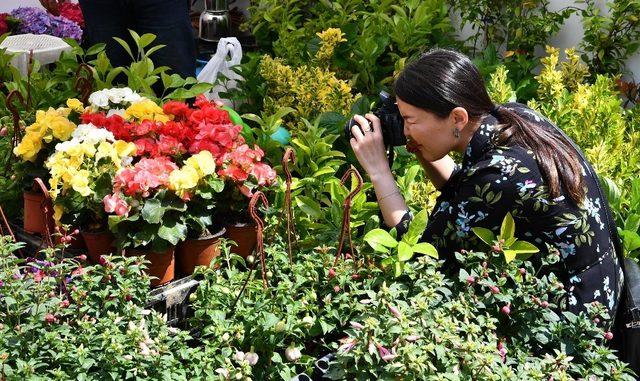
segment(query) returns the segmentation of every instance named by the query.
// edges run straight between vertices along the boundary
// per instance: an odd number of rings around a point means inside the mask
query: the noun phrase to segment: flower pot
[[[255,248],[257,243],[257,226],[253,223],[237,223],[233,224],[225,225],[226,231],[226,236],[227,238],[236,242],[237,246],[231,246],[231,252],[245,258],[251,254]]]
[[[114,244],[115,238],[110,231],[90,232],[86,231],[82,231],[81,234],[86,246],[89,257],[93,263],[98,263],[100,256],[114,253],[115,249]]]
[[[179,243],[176,249],[176,259],[179,269],[184,276],[189,275],[193,273],[196,266],[210,266],[212,260],[220,254],[220,239],[225,233],[225,229],[223,228],[215,234],[203,238],[189,239]]]
[[[149,250],[133,248],[127,248],[125,251],[125,255],[130,256],[142,256],[149,262],[147,270],[147,274],[152,277],[151,282],[152,287],[163,285],[173,280],[175,276],[175,258],[174,247],[170,247],[167,251],[159,253]]]
[[[44,212],[41,207],[45,201],[45,196],[41,193],[29,191],[24,191],[23,195],[24,199],[23,222],[23,228],[25,232],[33,234],[40,234],[42,235],[46,233],[46,218]]]

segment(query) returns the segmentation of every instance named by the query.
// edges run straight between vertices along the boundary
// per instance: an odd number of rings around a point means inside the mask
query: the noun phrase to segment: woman
[[[403,118],[408,150],[414,153],[424,168],[427,177],[441,193],[422,239],[434,244],[450,264],[455,251],[472,247],[478,243],[471,227],[486,227],[497,233],[506,214],[510,212],[516,221],[516,236],[546,250],[547,243],[557,248],[561,255],[560,265],[554,271],[562,280],[568,293],[566,309],[576,312],[584,309],[584,304],[599,301],[606,307],[613,319],[617,308],[623,276],[610,236],[605,216],[606,200],[600,200],[595,178],[572,146],[547,119],[522,104],[493,105],[478,69],[465,55],[452,51],[439,49],[430,51],[404,69],[395,82],[396,102]],[[355,117],[359,125],[352,128],[351,145],[360,163],[369,175],[374,187],[385,223],[404,234],[411,216],[391,173],[383,146],[380,122],[373,114]],[[449,155],[453,150],[464,154],[462,164],[459,168]]]

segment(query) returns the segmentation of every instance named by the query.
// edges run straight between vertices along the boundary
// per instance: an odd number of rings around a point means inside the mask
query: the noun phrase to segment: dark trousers
[[[195,76],[196,50],[192,27],[189,16],[189,2],[185,0],[79,0],[86,24],[86,36],[90,45],[98,43],[106,43],[106,52],[113,66],[127,66],[132,62],[128,54],[112,37],[118,37],[128,42],[135,55],[136,49],[127,29],[132,29],[141,35],[145,33],[151,33],[158,36],[152,45],[163,44],[167,46],[152,54],[151,58],[156,67],[163,66],[168,66],[172,73],[176,73],[184,77]]]

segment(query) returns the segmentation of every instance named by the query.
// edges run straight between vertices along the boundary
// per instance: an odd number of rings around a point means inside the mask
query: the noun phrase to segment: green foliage
[[[317,53],[319,40],[317,34],[329,28],[339,28],[344,32],[346,41],[338,46],[329,65],[344,79],[350,80],[357,91],[369,94],[377,93],[382,82],[390,80],[390,75],[397,64],[402,65],[403,59],[415,55],[429,47],[453,44],[452,33],[447,6],[442,0],[432,0],[426,1],[412,0],[400,3],[389,0],[366,2],[351,0],[308,2],[297,0],[276,1],[272,0],[252,0],[249,8],[250,14],[249,26],[261,46],[271,50],[288,63],[297,66],[305,63]]]
[[[584,8],[581,12],[584,34],[580,47],[583,52],[582,57],[584,61],[588,63],[593,75],[602,74],[616,75],[624,72],[624,61],[634,55],[640,46],[640,0],[615,0],[606,2],[607,9],[602,13],[599,3],[593,0],[577,0],[577,4],[584,4]]]
[[[515,259],[524,260],[528,259],[532,255],[540,251],[533,244],[515,238],[515,225],[514,220],[511,214],[507,213],[501,225],[500,233],[497,237],[490,229],[479,227],[472,228],[473,233],[477,236],[494,251],[504,253],[505,263],[509,263]]]

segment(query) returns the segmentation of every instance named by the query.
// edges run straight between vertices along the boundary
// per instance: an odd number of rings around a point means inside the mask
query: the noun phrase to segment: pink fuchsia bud
[[[549,305],[550,304],[546,301],[542,301],[540,305],[542,308],[546,309]]]
[[[396,353],[391,352],[380,344],[376,343],[376,346],[378,350],[380,357],[383,361],[387,362],[397,357]]]
[[[388,308],[390,311],[397,319],[402,320],[402,316],[399,310],[395,307],[390,304],[387,304]]]
[[[78,258],[77,256],[78,260],[82,261],[86,261],[87,260],[87,256],[85,254],[81,254],[83,255],[79,255]]]
[[[72,233],[72,235],[78,235],[80,233],[79,229],[75,229]]]
[[[54,323],[56,321],[56,317],[52,314],[49,313],[45,315],[45,318],[44,318],[47,323],[50,324]]]
[[[359,330],[364,328],[365,327],[361,324],[357,322],[353,321],[351,321],[350,324],[352,328],[357,329]]]
[[[376,347],[373,341],[371,339],[368,344],[368,352],[370,355],[374,355],[376,352]]]
[[[593,319],[593,321],[595,324],[599,324],[600,323],[600,319],[596,317],[596,318]]]
[[[352,256],[351,254],[347,252],[345,255],[345,259],[349,260],[350,258],[351,260]]]
[[[99,259],[99,264],[103,266],[106,266],[108,263],[107,259],[103,256],[100,256]]]
[[[506,315],[509,315],[511,311],[510,309],[510,305],[508,304],[506,305],[501,308],[501,312]]]
[[[498,245],[493,245],[492,247],[492,251],[496,252],[500,252],[502,250],[500,246]]]
[[[406,337],[405,340],[409,342],[414,342],[420,339],[422,337],[418,335],[410,335]]]
[[[338,293],[339,291],[340,293],[341,288],[337,285],[335,286],[334,287],[334,292]]]
[[[71,303],[67,300],[62,300],[60,303],[60,307],[63,308],[67,308],[70,304]]]
[[[245,353],[241,351],[236,351],[235,355],[234,356],[235,360],[237,360],[239,362],[243,361],[245,357]]]
[[[330,268],[328,274],[329,279],[331,279],[335,277],[336,273],[335,269],[334,268]]]
[[[611,331],[608,331],[604,333],[604,338],[609,341],[612,340],[614,335],[613,334]]]
[[[340,339],[340,341],[341,345],[338,347],[338,351],[342,353],[346,353],[350,351],[357,343],[357,339],[347,337],[347,338]]]
[[[525,268],[519,268],[519,271],[521,275],[525,275],[527,272]]]
[[[0,130],[0,137],[3,137],[7,135],[8,133],[8,128],[6,127],[2,127]]]
[[[352,274],[351,278],[354,280],[356,280],[360,278],[361,277],[360,274]]]
[[[470,285],[474,284],[475,282],[475,277],[471,276],[469,276],[466,278],[466,282]]]
[[[127,301],[131,301],[132,300],[132,296],[129,294],[128,293],[125,297],[126,302]]]
[[[496,286],[492,286],[491,285],[490,290],[492,294],[496,294],[500,293],[500,289]]]

